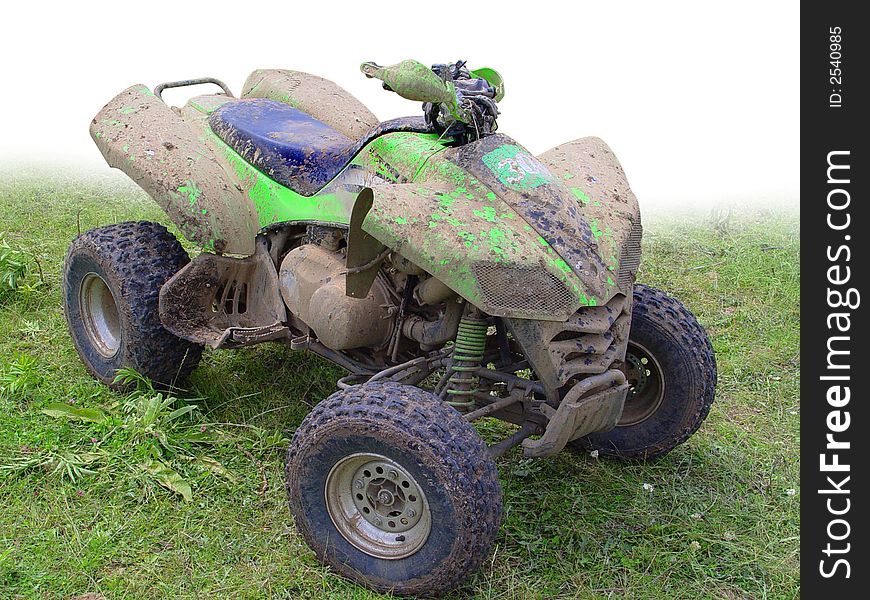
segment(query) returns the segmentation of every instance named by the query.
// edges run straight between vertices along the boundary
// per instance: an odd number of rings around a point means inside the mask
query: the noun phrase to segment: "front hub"
[[[665,383],[661,366],[650,351],[635,342],[630,341],[627,348],[623,371],[630,386],[625,402],[622,415],[616,426],[629,426],[638,424],[650,418],[660,407],[664,397]]]
[[[358,453],[344,458],[334,466],[327,477],[325,491],[327,509],[334,525],[345,539],[360,550],[376,558],[395,559],[407,557],[418,551],[428,537],[431,527],[431,519],[427,499],[413,476],[396,462],[380,454]]]

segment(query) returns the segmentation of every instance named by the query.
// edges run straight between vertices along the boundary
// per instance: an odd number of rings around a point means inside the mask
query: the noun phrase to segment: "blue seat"
[[[284,103],[262,98],[229,101],[213,112],[209,119],[210,126],[215,133],[246,160],[273,179],[298,193],[308,196],[315,194],[341,170],[353,156],[354,141],[313,117]]]
[[[262,98],[230,100],[214,111],[209,118],[209,125],[216,134],[247,161],[276,181],[298,193],[307,196],[315,194],[341,171],[363,147],[376,138],[385,134],[399,132],[434,133],[423,117],[406,117],[385,121],[373,127],[358,140],[354,141],[315,118],[284,103]]]

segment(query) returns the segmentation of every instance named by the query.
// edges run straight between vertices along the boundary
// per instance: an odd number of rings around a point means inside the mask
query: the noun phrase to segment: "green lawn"
[[[19,468],[0,471],[0,598],[69,598],[92,591],[108,598],[382,598],[344,581],[318,564],[289,520],[282,480],[283,448],[309,408],[332,392],[341,371],[312,356],[273,345],[206,354],[183,396],[201,409],[164,427],[181,441],[173,463],[192,488],[191,502],[161,486],[138,465],[157,444],[136,433],[123,413],[125,398],[102,387],[85,374],[67,334],[61,307],[61,268],[65,249],[77,231],[127,219],[167,220],[142,192],[115,176],[92,180],[60,173],[47,177],[19,172],[0,178],[0,235],[30,268],[17,291],[0,293],[0,465]],[[505,498],[505,518],[493,557],[453,598],[799,598],[799,216],[796,211],[744,209],[734,214],[702,212],[679,219],[647,214],[641,280],[678,296],[695,312],[713,339],[719,366],[717,401],[701,430],[684,445],[654,464],[623,465],[569,452],[548,460],[526,461],[516,449],[498,461]],[[100,424],[44,415],[42,408],[58,402],[77,408],[98,408],[111,416]],[[212,436],[212,446],[194,444],[187,419]],[[85,470],[74,479],[51,471],[77,461]],[[488,421],[479,427],[486,438],[497,434],[503,426]],[[207,456],[227,470],[207,461],[182,462],[185,454]]]

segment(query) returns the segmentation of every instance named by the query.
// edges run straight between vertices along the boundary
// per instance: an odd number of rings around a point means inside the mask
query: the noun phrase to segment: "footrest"
[[[290,329],[278,321],[271,325],[263,327],[233,327],[226,329],[216,343],[216,348],[228,348],[251,345],[263,342],[289,338],[290,334]]]

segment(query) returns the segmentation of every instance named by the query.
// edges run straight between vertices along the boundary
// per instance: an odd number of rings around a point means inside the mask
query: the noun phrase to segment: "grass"
[[[0,179],[0,236],[29,266],[17,289],[0,293],[0,466],[38,456],[56,461],[0,473],[0,598],[69,598],[89,592],[111,598],[381,598],[339,578],[318,563],[289,520],[282,483],[282,449],[309,408],[333,391],[340,370],[312,356],[269,344],[240,351],[207,352],[180,403],[197,407],[178,421],[214,433],[220,440],[206,446],[166,425],[171,444],[154,455],[147,437],[133,435],[130,398],[109,391],[87,376],[67,335],[61,305],[61,268],[65,249],[77,231],[127,219],[167,220],[144,194],[118,178],[89,179],[61,174],[18,173]],[[799,598],[799,215],[794,211],[745,210],[733,214],[719,212],[683,217],[647,215],[641,280],[682,298],[712,335],[720,374],[717,400],[701,431],[660,462],[625,465],[567,452],[548,460],[526,461],[515,450],[498,461],[505,498],[505,518],[493,557],[480,572],[454,594],[453,598]],[[139,468],[147,458],[166,461],[192,488],[189,502],[151,470]],[[107,419],[56,418],[42,411],[64,405],[103,413]],[[86,473],[54,468],[77,457]],[[501,426],[488,421],[480,427],[485,437],[494,435]]]

